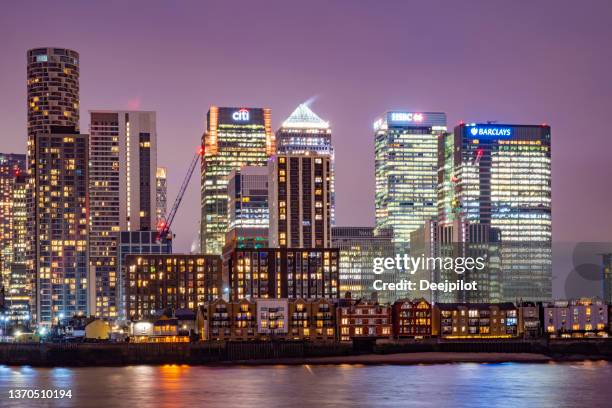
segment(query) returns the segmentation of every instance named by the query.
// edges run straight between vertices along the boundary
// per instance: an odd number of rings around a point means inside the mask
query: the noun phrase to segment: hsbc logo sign
[[[232,113],[232,119],[235,121],[249,121],[250,117],[248,109],[244,108],[241,109]]]
[[[391,121],[394,122],[421,122],[424,120],[424,116],[422,113],[404,112],[392,112],[391,115]]]

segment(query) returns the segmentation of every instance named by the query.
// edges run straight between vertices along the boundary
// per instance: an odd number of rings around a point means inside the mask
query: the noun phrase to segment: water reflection
[[[246,406],[257,407],[315,406],[322,407],[352,406],[357,407],[381,407],[412,406],[427,407],[450,406],[456,407],[525,406],[555,407],[592,406],[607,406],[612,394],[608,384],[612,374],[612,363],[598,361],[566,364],[518,364],[514,363],[484,364],[471,363],[439,365],[382,366],[326,365],[240,367],[234,366],[196,367],[181,365],[74,368],[41,368],[0,366],[0,407],[46,406],[73,407],[168,407],[193,406],[220,407]],[[42,389],[60,388],[72,390],[73,399],[37,402],[8,400],[8,390],[17,388]]]

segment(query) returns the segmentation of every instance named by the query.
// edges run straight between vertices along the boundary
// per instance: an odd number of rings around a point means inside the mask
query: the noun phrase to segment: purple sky
[[[549,123],[552,127],[554,241],[612,241],[611,136],[608,128],[612,107],[612,1],[536,1],[314,1],[277,1],[108,1],[95,3],[79,1],[15,2],[3,6],[0,16],[0,152],[24,152],[26,136],[26,49],[41,46],[72,47],[81,54],[81,128],[87,132],[89,109],[140,109],[157,111],[159,144],[158,163],[169,168],[169,197],[172,202],[205,126],[205,115],[209,106],[264,106],[272,108],[275,128],[301,102],[315,96],[313,110],[332,124],[337,160],[338,225],[373,225],[373,135],[370,127],[375,117],[389,108],[447,112],[451,129],[459,120],[474,121],[496,120],[507,123]],[[197,231],[199,216],[199,180],[194,176],[175,224],[177,250],[187,250]]]

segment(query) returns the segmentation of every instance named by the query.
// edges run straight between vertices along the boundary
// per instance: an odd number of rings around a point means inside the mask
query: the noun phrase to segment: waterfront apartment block
[[[454,339],[477,339],[488,338],[492,339],[513,338],[518,336],[518,308],[512,303],[505,303],[439,303],[434,305],[432,317],[432,334],[441,338]]]
[[[125,260],[126,279],[125,283],[126,315],[129,320],[136,320],[152,316],[166,309],[187,309],[194,310],[200,305],[211,299],[216,298],[220,292],[219,282],[213,281],[221,276],[221,260],[219,256],[211,255],[194,255],[174,254],[162,255],[144,254],[142,255],[128,255]]]
[[[89,145],[90,167],[89,185],[90,193],[90,215],[91,219],[89,253],[91,267],[95,270],[95,303],[91,305],[90,313],[100,317],[112,319],[118,317],[120,306],[117,251],[119,231],[127,231],[154,230],[157,218],[156,205],[156,151],[157,141],[155,112],[127,111],[90,111],[90,141]]]
[[[202,340],[243,341],[258,340],[299,340],[331,342],[335,340],[335,307],[332,301],[325,299],[310,300],[309,299],[242,299],[235,302],[230,302],[220,299],[208,303],[198,308],[197,329]]]
[[[432,336],[432,305],[424,298],[411,300],[407,299],[399,300],[393,303],[392,308],[393,336],[396,338],[427,338]]]
[[[223,262],[224,274],[229,280],[230,300],[238,300],[244,298],[275,298],[334,299],[338,297],[338,268],[339,256],[338,249],[306,248],[265,248],[261,249],[249,248],[234,248],[225,255]]]
[[[270,236],[270,246],[284,248],[331,248],[331,156],[306,153],[304,154],[290,154],[278,155],[270,159],[268,166],[269,170]]]
[[[543,304],[541,320],[546,333],[551,337],[588,337],[603,336],[606,332],[608,324],[608,305],[599,299],[591,299],[585,298],[568,301],[557,301]]]
[[[361,299],[357,300],[349,298],[344,298],[339,300],[337,307],[338,338],[341,342],[367,339],[372,340],[379,338],[391,338],[392,334],[392,308],[390,305],[380,304],[375,301]]]
[[[393,228],[393,241],[402,253],[407,253],[410,243],[410,233],[417,229],[426,221],[436,216],[437,162],[438,146],[437,137],[446,131],[446,113],[428,112],[388,111],[374,121],[375,155],[375,168],[376,190],[375,196],[376,228]]]
[[[228,177],[231,171],[239,169],[243,166],[265,166],[269,157],[276,152],[275,137],[271,128],[271,110],[267,108],[256,108],[220,107],[212,106],[209,110],[207,116],[207,128],[202,138],[202,145],[204,149],[201,166],[201,252],[208,254],[221,254],[225,243],[228,221]]]

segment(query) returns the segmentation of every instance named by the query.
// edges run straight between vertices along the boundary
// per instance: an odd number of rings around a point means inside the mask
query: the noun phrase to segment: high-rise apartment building
[[[37,133],[33,139],[34,153],[29,159],[33,164],[33,185],[27,189],[33,194],[29,198],[35,205],[30,215],[33,221],[28,221],[28,229],[31,246],[28,250],[28,274],[35,277],[33,294],[35,318],[38,323],[48,325],[76,314],[88,314],[88,289],[91,282],[88,275],[88,200],[88,135],[76,132],[70,133],[71,128],[51,128],[51,133]]]
[[[271,128],[271,110],[267,108],[242,108],[220,107],[213,106],[209,110],[207,116],[207,128],[201,142],[204,147],[201,170],[201,252],[208,254],[221,254],[225,241],[228,222],[228,200],[227,185],[230,172],[244,166],[265,166],[269,157],[276,152],[275,138]]]
[[[602,269],[602,277],[603,301],[612,306],[612,253],[607,253],[602,255],[603,260]]]
[[[269,172],[270,234],[270,246],[274,248],[331,248],[331,159],[329,155],[306,154],[280,154],[270,159],[268,166]]]
[[[95,274],[95,305],[91,305],[90,313],[107,318],[117,318],[119,309],[118,290],[120,284],[117,257],[119,231],[146,231],[155,229],[157,219],[156,158],[156,147],[157,143],[155,112],[129,111],[91,111],[90,116],[90,172],[89,176],[90,190],[91,223],[90,240],[90,262]]]
[[[375,258],[381,258],[394,257],[393,231],[389,229],[377,229],[370,227],[332,227],[332,247],[339,249],[339,293],[343,298],[349,291],[353,299],[370,299],[376,296],[379,301],[387,303],[395,300],[395,291],[381,291],[375,295],[374,281],[379,279],[385,282],[397,282],[396,271],[392,270],[379,274],[375,274],[373,268]]]
[[[392,228],[397,249],[401,252],[407,252],[410,241],[410,233],[417,229],[426,221],[436,216],[437,158],[437,136],[446,131],[446,114],[437,112],[424,112],[388,111],[374,122],[375,140],[375,173],[376,183],[375,204],[377,228]]]
[[[228,189],[228,230],[226,236],[226,246],[241,248],[249,247],[254,248],[264,248],[268,246],[269,209],[268,202],[268,167],[256,166],[244,166],[237,170],[232,170],[229,176]]]
[[[15,241],[15,192],[17,179],[25,174],[26,164],[26,156],[22,154],[10,154],[0,153],[0,286],[8,290],[11,270],[11,265],[14,261]]]
[[[163,219],[164,221],[167,211],[167,167],[157,167],[156,176],[156,227]]]
[[[298,154],[313,153],[330,156],[331,160],[330,185],[331,197],[331,217],[332,225],[335,225],[335,171],[334,152],[332,144],[332,134],[329,122],[323,120],[315,113],[311,110],[307,104],[300,104],[282,124],[280,128],[276,133],[277,154]]]
[[[447,224],[457,219],[468,223],[485,224],[498,230],[501,235],[500,257],[502,262],[500,281],[502,301],[514,301],[519,298],[528,301],[546,301],[552,297],[552,267],[551,168],[551,132],[549,126],[543,125],[461,124],[454,129],[454,133],[439,137],[438,206],[438,219],[440,223]]]
[[[87,135],[79,135],[79,56],[77,52],[61,48],[37,48],[27,51],[27,123],[28,145],[27,172],[28,176],[27,199],[27,275],[32,279],[32,312],[38,323],[49,324],[63,316],[78,312],[87,313],[87,287],[88,283],[87,250],[87,203],[88,197],[87,174],[88,168]]]
[[[31,284],[26,273],[27,221],[26,168],[26,155],[20,154],[8,154],[0,153],[0,272],[1,280],[0,287],[4,287],[5,303],[8,309],[8,315],[11,320],[25,324],[29,317],[29,300],[31,296]]]

